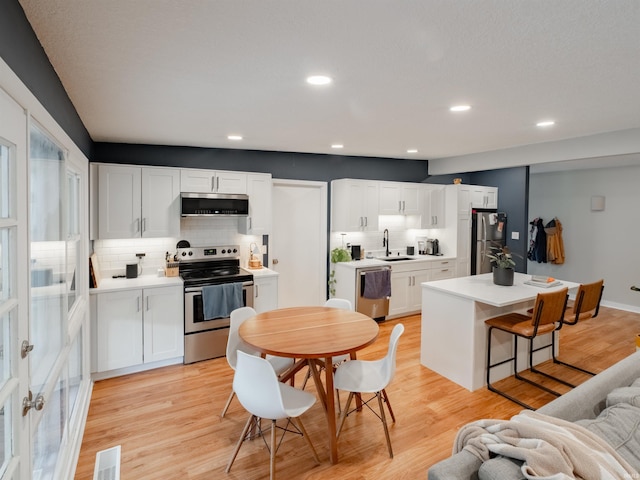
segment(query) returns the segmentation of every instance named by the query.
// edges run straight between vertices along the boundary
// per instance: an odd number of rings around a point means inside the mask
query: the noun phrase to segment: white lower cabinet
[[[420,312],[422,308],[422,296],[421,283],[429,281],[446,279],[455,277],[456,269],[456,259],[448,259],[426,262],[422,262],[418,264],[413,263],[404,264],[400,265],[396,264],[392,266],[391,283],[391,296],[389,306],[389,317],[394,317],[416,313]]]
[[[274,275],[275,276],[262,277],[254,276],[254,292],[253,307],[257,313],[260,313],[276,309],[278,308],[278,277]]]
[[[114,291],[94,294],[91,297],[95,331],[95,364],[91,369],[96,372],[103,372],[136,366],[183,356],[184,350],[183,289],[179,286],[160,287]]]

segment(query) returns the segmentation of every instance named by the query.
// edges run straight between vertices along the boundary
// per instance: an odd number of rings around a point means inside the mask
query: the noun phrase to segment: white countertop
[[[242,269],[251,274],[255,277],[265,277],[278,276],[279,272],[263,267],[259,269],[253,269],[246,267],[242,267],[244,268]]]
[[[565,287],[572,289],[579,287],[578,283],[561,280],[562,284],[556,287],[543,288],[527,285],[522,282],[531,279],[531,275],[515,273],[513,286],[502,286],[493,284],[493,273],[486,274],[463,277],[421,283],[422,289],[430,289],[439,291],[491,305],[501,307],[515,304],[525,301],[535,299],[538,293],[555,291]]]
[[[395,265],[406,265],[430,262],[436,262],[444,260],[451,260],[455,258],[450,256],[424,255],[415,255],[411,256],[405,255],[399,255],[402,257],[407,257],[411,260],[393,261],[386,261],[375,258],[368,259],[366,258],[361,260],[345,262],[341,262],[335,265],[338,265],[353,269],[370,267],[384,265],[392,266]]]
[[[180,276],[171,277],[152,275],[142,275],[133,279],[105,277],[100,280],[98,288],[94,288],[90,289],[90,294],[94,294],[120,290],[146,288],[168,286],[180,286],[184,285]]]

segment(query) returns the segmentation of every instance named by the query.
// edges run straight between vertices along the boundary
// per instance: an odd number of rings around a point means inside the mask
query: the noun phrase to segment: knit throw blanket
[[[454,454],[465,448],[484,462],[494,455],[501,455],[523,461],[522,472],[527,479],[547,479],[551,480],[582,479],[586,480],[631,479],[640,478],[635,470],[609,445],[602,439],[579,425],[532,411],[526,410],[508,420],[480,420],[466,425],[458,432],[454,446]]]

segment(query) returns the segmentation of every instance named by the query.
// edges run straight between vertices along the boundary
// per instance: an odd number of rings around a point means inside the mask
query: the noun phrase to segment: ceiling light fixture
[[[450,107],[450,111],[453,112],[462,112],[467,111],[471,109],[471,106],[467,105],[458,105]]]
[[[333,144],[332,143],[331,148],[336,149],[341,149],[345,146],[342,144]]]
[[[416,149],[409,149],[408,148],[407,153],[412,154],[418,153],[418,150]]]
[[[243,139],[243,137],[239,135],[229,135],[227,136],[228,140],[238,141]]]
[[[555,121],[551,121],[542,121],[537,123],[536,126],[539,127],[546,127],[553,126],[555,123]]]
[[[309,84],[318,86],[321,85],[326,85],[332,83],[332,78],[328,76],[322,75],[314,75],[313,76],[309,76],[306,80]]]

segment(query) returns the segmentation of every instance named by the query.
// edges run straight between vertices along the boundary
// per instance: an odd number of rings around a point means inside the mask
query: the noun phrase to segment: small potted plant
[[[501,247],[491,247],[491,252],[486,254],[489,259],[490,257],[493,268],[493,282],[498,285],[509,286],[513,285],[514,277],[514,268],[516,264],[513,259],[513,255],[508,247],[506,245]]]
[[[330,260],[332,264],[351,261],[351,255],[347,249],[338,247],[332,250],[331,253]],[[335,278],[335,270],[333,267],[329,276],[328,283],[330,297],[334,297],[336,292],[335,289],[335,285],[337,280]]]

